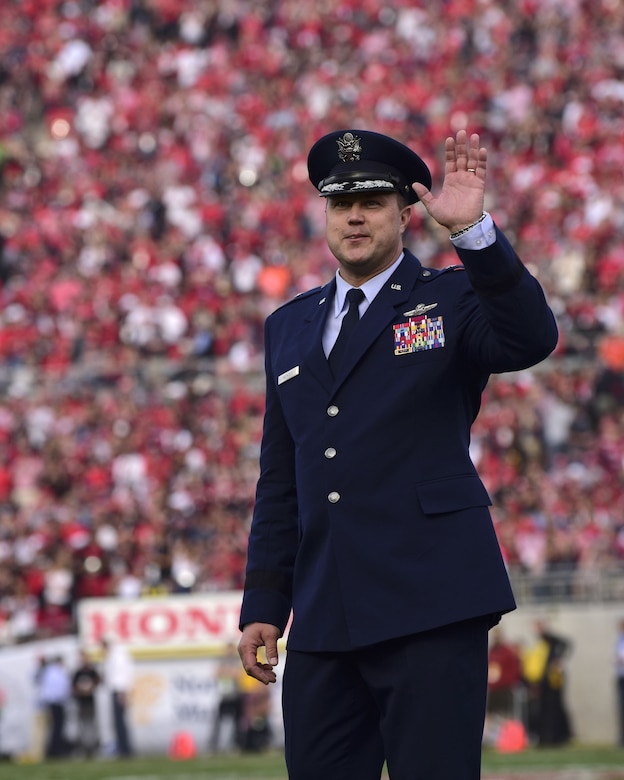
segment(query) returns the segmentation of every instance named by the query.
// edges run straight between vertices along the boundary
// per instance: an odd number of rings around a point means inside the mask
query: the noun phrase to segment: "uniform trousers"
[[[476,780],[480,777],[482,740],[487,696],[487,663],[489,618],[483,617],[345,652],[311,653],[287,650],[283,683],[283,705],[286,761],[290,780],[379,780],[385,760],[390,780]]]

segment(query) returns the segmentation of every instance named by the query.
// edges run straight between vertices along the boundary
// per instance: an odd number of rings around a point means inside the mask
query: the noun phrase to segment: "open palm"
[[[473,133],[468,141],[466,130],[461,130],[453,137],[447,138],[445,144],[445,174],[443,184],[439,195],[435,196],[422,184],[416,183],[412,186],[424,207],[433,219],[453,232],[461,229],[478,220],[483,211],[487,162],[487,150],[479,145],[479,134]]]

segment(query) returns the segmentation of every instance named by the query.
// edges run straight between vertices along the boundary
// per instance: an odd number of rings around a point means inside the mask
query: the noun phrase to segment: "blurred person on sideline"
[[[210,744],[212,752],[218,752],[222,750],[230,750],[241,745],[241,725],[243,705],[243,694],[240,682],[241,677],[239,660],[234,645],[228,645],[224,656],[220,661],[216,671],[216,682],[218,698]],[[228,726],[231,737],[224,743],[223,733]]]
[[[385,760],[392,780],[411,780],[417,774],[432,780],[475,780],[479,777],[487,692],[488,630],[516,606],[489,511],[491,500],[469,456],[470,433],[490,374],[524,369],[546,358],[557,344],[557,326],[542,290],[484,207],[488,154],[478,135],[461,131],[445,141],[445,176],[439,195],[433,195],[430,168],[411,149],[386,135],[356,129],[333,132],[316,141],[308,156],[309,178],[326,200],[326,239],[339,267],[331,283],[299,295],[269,316],[265,326],[266,408],[255,506],[249,540],[239,651],[246,672],[267,685],[276,681],[277,645],[292,613],[283,681],[283,708],[286,763],[292,780],[378,780]],[[418,199],[435,224],[448,231],[461,264],[439,270],[424,267],[402,241]]]
[[[95,754],[100,743],[96,707],[96,692],[101,682],[101,676],[96,666],[85,651],[81,651],[79,662],[72,676],[72,694],[77,707],[78,730],[76,746],[85,758],[92,758]]]
[[[520,654],[518,647],[506,639],[500,627],[491,630],[488,654],[488,685],[486,715],[483,739],[483,744],[500,751],[520,750],[528,746],[528,734],[526,728],[526,711]]]
[[[510,642],[506,640],[500,628],[496,627],[491,633],[490,644],[488,654],[488,690],[487,713],[510,717],[514,714],[514,699],[522,684],[522,671],[520,655],[518,649]]]
[[[618,743],[620,747],[624,747],[624,619],[621,619],[619,623],[618,632],[616,640],[615,653],[616,683],[616,688],[618,712]]]
[[[522,665],[523,675],[528,691],[528,731],[533,742],[540,747],[552,747],[566,745],[572,737],[571,724],[565,701],[566,667],[566,660],[571,650],[571,642],[551,630],[544,621],[537,619],[534,624],[535,640],[522,654]]]
[[[45,758],[61,758],[67,756],[69,752],[69,745],[66,734],[67,709],[71,696],[71,689],[70,676],[62,656],[53,656],[42,666],[38,683],[40,701],[47,711],[47,735],[45,753]]]
[[[39,761],[44,758],[48,727],[48,709],[42,699],[42,683],[44,676],[44,672],[48,662],[48,658],[43,655],[36,658],[36,666],[33,678],[35,693],[35,712],[33,722],[30,755],[33,761]]]
[[[102,670],[103,681],[110,692],[114,736],[116,754],[120,757],[131,757],[134,753],[127,719],[129,700],[134,682],[134,662],[127,648],[121,644],[106,640],[102,642],[103,657]]]
[[[271,709],[272,703],[269,689],[255,678],[246,674],[241,670],[240,688],[242,693],[242,705],[240,729],[240,746],[243,753],[252,753],[261,752],[269,747],[272,739],[271,718]]]

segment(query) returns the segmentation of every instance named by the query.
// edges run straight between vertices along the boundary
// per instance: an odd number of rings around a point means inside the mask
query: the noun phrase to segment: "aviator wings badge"
[[[420,303],[412,310],[404,312],[402,316],[419,316],[437,307],[438,303],[426,304]]]

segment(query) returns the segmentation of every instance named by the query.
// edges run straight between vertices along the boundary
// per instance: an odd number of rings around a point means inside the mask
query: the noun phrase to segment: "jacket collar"
[[[380,333],[396,319],[397,313],[409,298],[419,279],[422,269],[421,263],[409,250],[405,250],[403,259],[399,265],[370,304],[358,327],[357,340],[353,349],[341,367],[340,373],[333,378],[322,345],[322,337],[326,319],[331,310],[336,288],[335,278],[319,290],[316,298],[311,296],[312,301],[316,300],[316,306],[311,307],[306,318],[310,326],[310,350],[307,358],[310,369],[327,388],[337,388]]]

